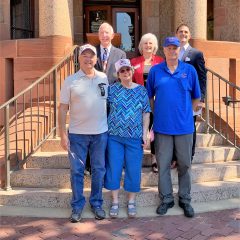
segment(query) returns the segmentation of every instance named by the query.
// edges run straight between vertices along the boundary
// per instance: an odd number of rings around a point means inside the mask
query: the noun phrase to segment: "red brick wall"
[[[198,40],[194,39],[196,40],[192,40],[192,45],[203,52],[206,62],[206,66],[223,77],[227,80],[235,84],[240,88],[240,43],[219,41],[210,41]],[[240,100],[240,90],[234,93],[233,88],[229,87],[226,88],[226,84],[222,82],[219,84],[218,78],[215,77],[213,80],[213,88],[212,85],[212,81],[209,81],[208,87],[209,97],[209,106],[211,113],[210,115],[211,119],[211,123],[213,123],[215,118],[217,128],[220,129],[220,121],[223,129],[227,129],[228,124],[228,129],[229,135],[232,140],[234,139],[234,108],[235,110],[235,125],[237,136],[236,135],[238,146],[240,143],[240,103],[234,104],[236,105],[230,104],[227,109],[221,97],[230,96],[236,100]],[[210,73],[208,73],[208,79],[210,80],[212,77]],[[228,118],[227,120],[226,113],[228,109]],[[219,117],[221,116],[221,122]]]

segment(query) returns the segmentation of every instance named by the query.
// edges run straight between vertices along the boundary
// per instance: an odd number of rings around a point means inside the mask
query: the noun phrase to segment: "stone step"
[[[71,208],[63,208],[35,207],[30,207],[12,206],[0,205],[0,216],[26,217],[49,218],[64,218],[68,219],[71,214]],[[240,200],[236,198],[229,198],[231,199],[217,200],[219,201],[198,202],[190,203],[193,207],[196,214],[200,213],[211,212],[219,211],[229,209],[238,209],[240,204]],[[156,212],[156,206],[155,206],[137,207],[137,218],[156,217],[160,217]],[[164,216],[170,216],[183,215],[183,211],[178,205],[177,200],[174,207],[168,210],[167,214]],[[82,219],[93,219],[94,216],[88,203],[82,214]],[[119,214],[118,218],[128,218],[127,212],[126,210],[126,206],[119,208]],[[109,208],[105,205],[104,209],[106,212],[106,217],[109,218]]]
[[[221,181],[229,179],[236,178],[240,177],[240,161],[231,161],[233,162],[229,162],[225,163],[223,162],[219,163],[197,164],[192,164],[192,173],[191,175],[192,183],[198,183],[214,181]],[[157,186],[158,184],[158,174],[154,173],[148,168],[143,168],[141,181],[141,185],[145,187],[150,186]],[[172,169],[171,172],[172,183],[177,185],[178,181],[178,173],[177,169]]]
[[[196,152],[192,163],[205,163],[224,162],[234,160],[240,160],[240,151],[233,147],[225,146],[218,147],[217,145],[212,147],[200,147],[196,148]],[[29,168],[69,168],[69,160],[68,162],[67,152],[36,152],[28,159],[27,166]],[[151,166],[151,156],[149,150],[145,150],[143,164],[143,166]]]
[[[34,188],[13,188],[13,190],[8,191],[0,190],[0,205],[14,206],[29,207],[34,207],[38,208],[42,207],[61,208],[70,208],[71,193],[71,189],[56,189]],[[209,182],[192,184],[192,202],[203,202],[214,201],[233,198],[240,198],[240,178],[230,180]],[[157,187],[143,187],[140,193],[137,194],[136,200],[138,206],[157,206],[159,203],[159,196]],[[109,191],[103,190],[104,202],[104,207],[109,207],[111,200],[111,194]],[[120,190],[119,199],[120,207],[126,206],[127,194],[122,190]],[[84,189],[84,195],[88,198],[90,194],[90,189]],[[177,194],[177,186],[173,186],[175,198]]]
[[[66,188],[70,188],[70,173],[69,169],[32,169],[28,168],[28,169],[21,170],[11,173],[11,186],[16,187],[34,187],[43,188],[47,187]],[[218,181],[240,177],[240,162],[236,161],[231,162],[223,163],[199,164],[192,164],[192,182],[195,183],[199,182]],[[141,185],[145,187],[150,186],[157,186],[158,180],[158,174],[152,173],[150,168],[143,168]],[[173,169],[171,172],[173,185],[178,183],[177,169]],[[91,181],[89,176],[85,176],[85,187],[89,187]]]
[[[196,147],[201,147],[214,146],[223,145],[225,144],[225,140],[218,134],[210,134],[198,133],[197,138]],[[53,152],[64,151],[60,144],[60,138],[58,137],[56,138],[51,138],[46,140],[41,147],[41,151],[44,152]]]

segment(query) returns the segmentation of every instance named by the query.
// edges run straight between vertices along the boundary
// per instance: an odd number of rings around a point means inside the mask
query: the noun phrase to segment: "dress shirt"
[[[181,47],[179,55],[179,59],[178,57],[179,60],[184,60],[182,59],[184,55],[184,54],[187,49],[189,45],[189,43],[187,43],[182,47]]]
[[[103,60],[104,48],[101,44],[100,46],[101,54],[101,60]],[[107,47],[107,60],[108,60],[111,48],[111,45]]]

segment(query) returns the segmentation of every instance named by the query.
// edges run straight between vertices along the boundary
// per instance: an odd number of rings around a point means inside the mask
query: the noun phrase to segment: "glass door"
[[[86,20],[85,27],[85,32],[88,33],[97,33],[100,25],[104,22],[108,22],[111,23],[111,7],[109,6],[87,6],[89,7],[85,7]]]
[[[139,14],[138,7],[134,6],[129,6],[130,2],[136,4],[136,0],[132,1],[123,1],[119,3],[121,1],[112,1],[105,1],[110,4],[94,5],[84,5],[84,27],[85,35],[84,33],[85,41],[95,45],[99,44],[98,35],[98,31],[99,27],[103,22],[107,22],[113,26],[114,32],[119,34],[115,34],[113,41],[113,45],[119,47],[126,52],[128,58],[133,58],[131,57],[137,56],[138,52],[139,30]],[[124,7],[120,7],[121,4]],[[118,4],[113,4],[115,2]]]
[[[139,36],[139,28],[138,9],[136,8],[113,8],[112,10],[113,26],[116,32],[120,33],[121,35],[121,44],[120,48],[124,51],[126,52],[128,58],[131,58],[137,55],[137,51]]]

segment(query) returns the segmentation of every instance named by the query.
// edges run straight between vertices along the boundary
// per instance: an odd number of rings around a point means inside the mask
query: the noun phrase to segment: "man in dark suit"
[[[111,42],[114,36],[114,32],[112,27],[110,24],[106,23],[102,23],[99,28],[99,35],[100,45],[97,46],[97,65],[96,63],[95,67],[97,70],[105,72],[108,78],[109,84],[112,84],[117,81],[117,75],[115,69],[115,65],[114,65],[119,59],[126,58],[126,53],[120,49],[117,48],[112,45]]]
[[[189,28],[186,24],[182,24],[177,27],[176,32],[176,36],[180,41],[180,49],[179,60],[183,61],[190,64],[195,67],[198,76],[201,92],[201,100],[199,104],[199,107],[203,107],[204,103],[206,88],[206,81],[207,77],[206,75],[207,71],[206,71],[204,58],[202,52],[190,46],[189,41],[191,37],[191,34]],[[195,153],[196,137],[196,127],[195,125],[197,113],[193,113],[195,130],[193,136],[193,140],[192,157],[192,159]]]

